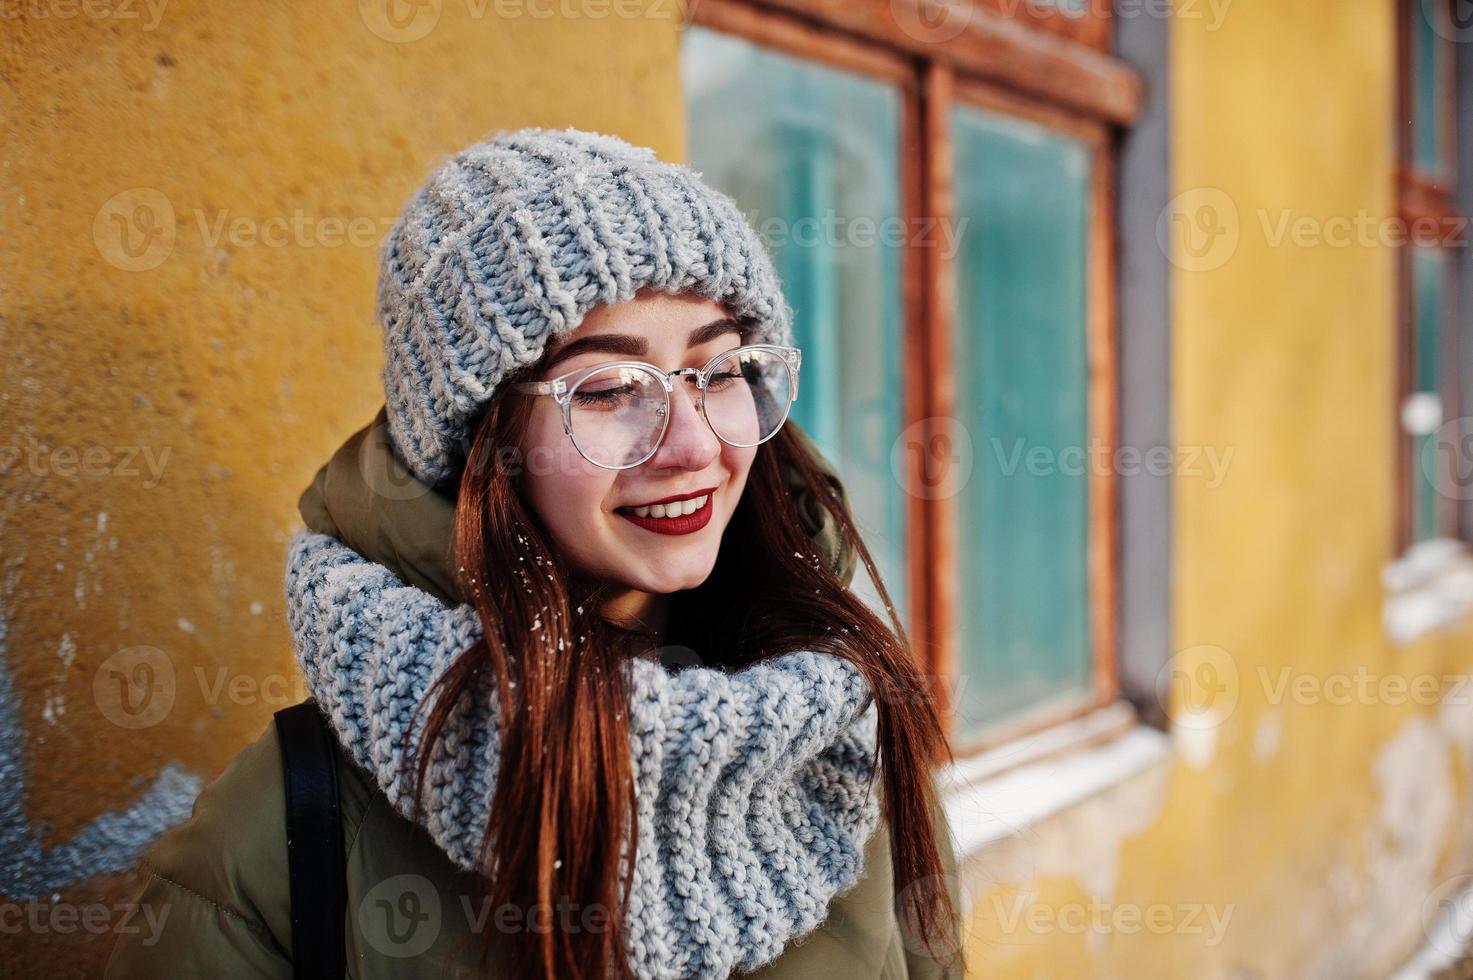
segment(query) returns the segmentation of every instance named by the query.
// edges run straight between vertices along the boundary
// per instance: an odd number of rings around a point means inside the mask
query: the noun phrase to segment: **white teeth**
[[[636,507],[632,509],[635,516],[646,517],[675,517],[691,514],[700,509],[705,505],[709,495],[703,495],[682,501]]]

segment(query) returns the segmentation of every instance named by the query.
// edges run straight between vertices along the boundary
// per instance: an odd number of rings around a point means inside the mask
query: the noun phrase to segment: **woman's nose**
[[[706,467],[720,452],[720,441],[705,418],[701,406],[701,392],[688,376],[682,376],[674,385],[670,395],[670,413],[663,440],[658,450],[649,462],[656,466],[697,470]]]

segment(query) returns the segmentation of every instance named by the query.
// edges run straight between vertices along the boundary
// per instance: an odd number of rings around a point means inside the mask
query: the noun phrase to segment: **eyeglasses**
[[[643,361],[614,361],[581,368],[547,381],[514,383],[512,391],[536,395],[551,395],[563,409],[563,427],[582,456],[596,465],[610,469],[626,469],[642,464],[656,453],[668,428],[673,376],[693,376],[700,392],[699,410],[718,438],[734,447],[753,447],[772,437],[783,424],[797,395],[801,350],[795,347],[760,344],[738,347],[715,356],[702,368],[687,367],[667,372]]]

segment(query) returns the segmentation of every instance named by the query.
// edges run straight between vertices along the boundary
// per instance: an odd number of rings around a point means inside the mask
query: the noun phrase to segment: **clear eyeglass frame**
[[[769,344],[748,344],[717,353],[700,368],[686,367],[666,372],[651,363],[635,360],[616,360],[579,368],[546,381],[517,383],[510,386],[513,391],[524,394],[552,396],[561,408],[563,427],[580,454],[590,462],[605,469],[622,470],[641,465],[657,453],[668,430],[670,414],[670,398],[674,389],[672,377],[688,375],[694,376],[701,396],[697,406],[703,419],[722,442],[740,448],[758,445],[773,437],[785,424],[798,393],[802,350],[797,347]],[[621,367],[641,367],[661,380],[665,396],[660,432],[648,453],[636,461],[620,466],[614,466],[589,458],[578,445],[572,430],[572,397],[578,385],[589,377],[610,369]],[[789,377],[789,397],[782,418],[768,435],[754,443],[742,444],[731,442],[718,433],[707,415],[705,401],[709,374],[716,364],[737,353],[750,350],[762,350],[776,353],[787,366]]]

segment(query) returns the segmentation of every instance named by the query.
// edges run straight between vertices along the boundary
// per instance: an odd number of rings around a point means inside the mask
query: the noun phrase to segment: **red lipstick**
[[[657,501],[652,501],[637,506],[646,506],[656,503],[665,503],[707,495],[707,500],[702,507],[693,513],[676,517],[642,517],[635,515],[632,511],[621,508],[614,511],[619,516],[642,528],[657,533],[673,535],[689,534],[699,530],[708,524],[713,514],[714,495],[715,487],[707,490],[673,495]]]

